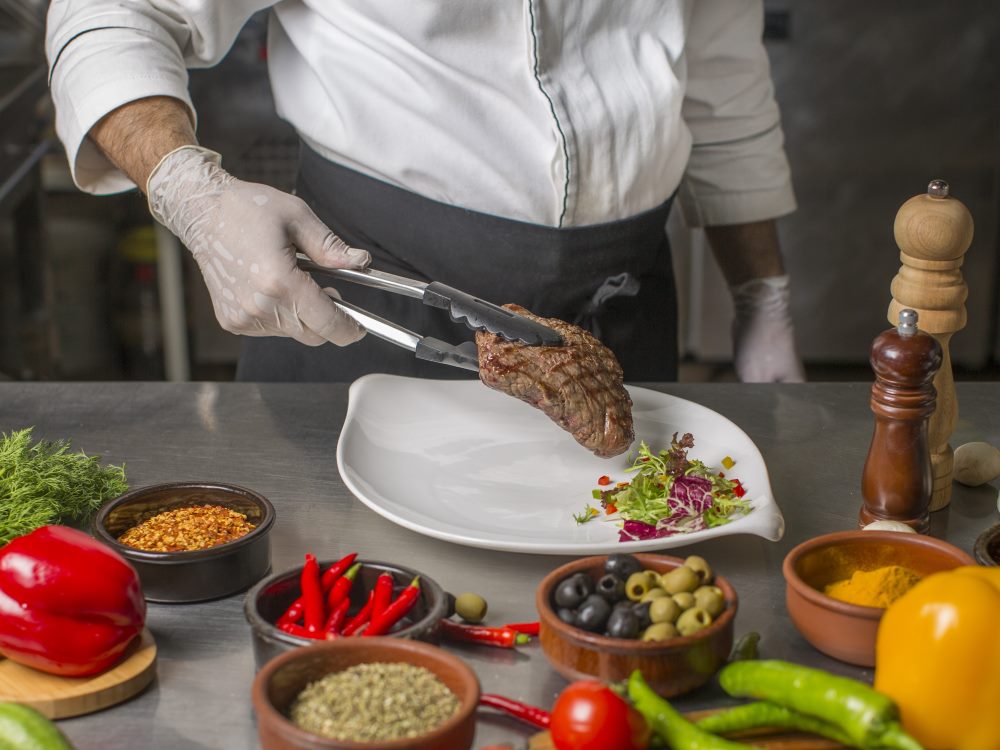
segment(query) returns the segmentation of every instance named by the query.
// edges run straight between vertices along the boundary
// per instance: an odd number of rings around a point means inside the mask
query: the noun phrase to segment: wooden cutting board
[[[842,750],[845,746],[829,740],[812,735],[788,732],[784,730],[758,730],[753,732],[731,735],[726,738],[766,750]],[[547,731],[532,737],[529,742],[529,750],[555,750]],[[693,721],[718,712],[722,709],[686,713],[685,717]]]
[[[45,673],[0,657],[0,701],[16,702],[30,706],[51,719],[67,718],[93,712],[122,702],[142,691],[154,678],[157,649],[151,633],[145,628],[140,637],[127,650],[125,659],[109,670],[98,675],[85,677],[64,677]]]

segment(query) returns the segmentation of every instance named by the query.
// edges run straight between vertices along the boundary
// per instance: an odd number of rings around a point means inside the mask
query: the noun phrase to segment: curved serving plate
[[[784,534],[784,520],[772,494],[763,457],[748,436],[725,417],[696,403],[643,388],[630,387],[636,436],[657,450],[668,446],[673,433],[692,432],[696,443],[689,455],[717,468],[727,454],[737,462],[727,475],[740,478],[753,505],[753,512],[724,526],[660,539],[619,543],[617,525],[600,518],[579,526],[573,519],[591,499],[598,477],[608,474],[615,481],[627,480],[628,453],[612,459],[597,458],[536,409],[474,381],[442,381],[369,374],[350,385],[348,411],[337,450],[338,470],[349,489],[367,506],[392,522],[427,536],[473,547],[537,554],[585,554],[668,549],[731,534],[753,534],[775,542]]]

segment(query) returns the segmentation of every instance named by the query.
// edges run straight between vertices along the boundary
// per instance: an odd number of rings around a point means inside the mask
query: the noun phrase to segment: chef
[[[677,371],[676,292],[664,224],[675,200],[689,226],[703,227],[735,300],[734,357],[737,374],[744,381],[802,380],[789,313],[789,280],[783,267],[774,220],[796,207],[762,34],[762,0],[281,0],[132,0],[52,0],[46,37],[57,128],[78,187],[98,195],[142,188],[153,216],[178,236],[197,259],[221,326],[246,337],[237,376],[250,381],[349,380],[373,371],[447,378],[462,371],[416,360],[407,352],[364,334],[295,263],[296,250],[325,266],[375,269],[448,284],[496,303],[510,302],[587,327],[616,352],[628,381],[673,380]],[[235,179],[221,156],[198,146],[185,68],[212,66],[222,58],[251,14],[270,6],[268,62],[278,114],[297,128],[302,144],[296,195]],[[423,334],[454,342],[470,337],[442,311],[384,292],[342,283],[334,294]]]

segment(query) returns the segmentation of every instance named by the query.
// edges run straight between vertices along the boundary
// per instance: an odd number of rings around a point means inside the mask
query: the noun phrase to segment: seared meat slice
[[[497,335],[479,331],[476,335],[480,365],[479,374],[483,383],[537,407],[564,429],[570,432],[579,443],[601,457],[611,457],[627,451],[634,438],[630,396],[624,387],[622,370],[612,351],[590,333],[576,326],[554,318],[542,318],[517,305],[507,304],[505,308],[553,328],[563,336],[564,345],[560,347],[531,346],[508,341]]]

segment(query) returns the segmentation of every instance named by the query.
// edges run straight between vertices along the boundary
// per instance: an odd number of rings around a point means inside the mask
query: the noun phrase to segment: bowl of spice
[[[316,749],[361,750],[465,750],[471,747],[475,730],[475,710],[481,693],[476,675],[461,659],[429,644],[393,638],[375,637],[322,642],[288,651],[269,661],[256,675],[251,692],[262,750]]]
[[[304,565],[263,578],[246,594],[243,612],[250,626],[256,666],[260,668],[269,660],[282,652],[328,638],[365,636],[372,625],[372,609],[385,610],[390,619],[379,617],[379,635],[437,643],[441,620],[449,615],[449,597],[439,584],[419,571],[392,563],[362,559],[352,552],[336,560],[317,561],[314,555],[306,555]],[[316,612],[308,613],[306,590],[311,588]],[[381,601],[376,604],[376,593]]]
[[[269,533],[275,517],[274,508],[266,498],[251,490],[231,484],[196,482],[180,482],[153,485],[133,490],[104,505],[92,522],[95,536],[127,559],[138,571],[146,599],[153,602],[170,603],[196,602],[224,597],[245,589],[266,575],[270,567]]]
[[[886,531],[855,530],[828,534],[808,540],[793,548],[784,559],[783,572],[786,582],[786,603],[790,618],[803,637],[818,650],[836,659],[860,666],[871,667],[875,665],[875,647],[878,625],[885,610],[923,578],[934,573],[976,563],[969,554],[951,544],[926,535]]]

